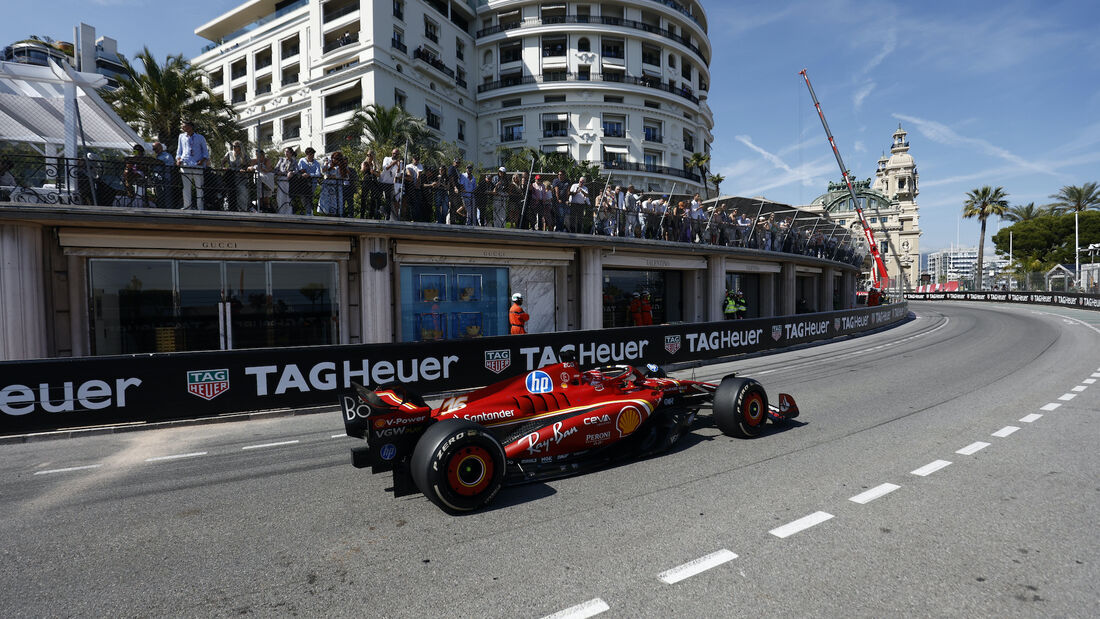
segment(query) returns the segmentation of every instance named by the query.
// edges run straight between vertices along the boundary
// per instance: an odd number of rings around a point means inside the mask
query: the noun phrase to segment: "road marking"
[[[772,530],[769,532],[779,538],[785,538],[796,533],[809,528],[826,521],[834,517],[833,515],[822,511],[819,511]]]
[[[866,504],[900,488],[900,486],[889,483],[884,483],[848,499],[851,501],[860,504]]]
[[[951,461],[940,460],[936,460],[924,466],[912,471],[911,474],[919,476],[927,476],[951,464]]]
[[[1012,434],[1021,428],[1014,426],[1005,426],[1005,427],[993,433],[992,436],[1001,438],[1006,437]]]
[[[737,558],[736,554],[726,549],[722,549],[715,552],[668,570],[658,575],[660,580],[668,584],[674,584]]]
[[[204,452],[197,452],[164,456],[147,458],[144,462],[153,462],[171,460],[195,457],[207,455],[208,452],[202,451]]]
[[[1077,394],[1073,393],[1066,393],[1059,397],[1058,399],[1062,401],[1069,401],[1075,398]]]
[[[766,370],[755,372],[754,371],[754,375],[761,375],[769,373],[776,371],[777,370],[771,369],[770,370]]]
[[[1079,385],[1072,388],[1071,391],[1076,392],[1081,392],[1085,391],[1088,387],[1087,385]]]
[[[1090,376],[1093,378],[1100,378],[1100,372],[1096,372],[1098,373],[1092,373]]]
[[[584,619],[604,612],[610,609],[609,605],[599,597],[547,616],[542,619]]]
[[[963,455],[972,455],[977,452],[984,448],[989,446],[991,444],[985,442],[977,441],[955,452],[955,453]]]
[[[1095,378],[1086,378],[1088,379],[1083,379],[1082,383],[1089,385],[1093,384],[1097,381],[1096,380]]]
[[[1049,403],[1040,408],[1040,410],[1047,411],[1054,411],[1062,405],[1059,403]]]
[[[99,468],[103,464],[94,464],[96,465],[91,465],[72,467],[57,469],[39,471],[35,471],[34,475],[42,475],[46,474],[59,473],[83,470]]]
[[[345,433],[340,433],[342,434],[336,434],[331,436],[330,438],[339,438],[349,436]]]
[[[1018,420],[1025,423],[1031,423],[1037,420],[1044,415],[1034,413],[1026,416]]]
[[[242,450],[246,450],[263,448],[287,445],[299,443],[299,440],[291,440],[289,441],[285,441],[272,443],[253,445],[242,447]]]

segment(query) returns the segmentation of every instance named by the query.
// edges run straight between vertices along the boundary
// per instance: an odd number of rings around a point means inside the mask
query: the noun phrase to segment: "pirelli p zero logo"
[[[228,369],[215,369],[211,370],[187,371],[187,391],[193,395],[209,401],[227,391],[230,386]]]

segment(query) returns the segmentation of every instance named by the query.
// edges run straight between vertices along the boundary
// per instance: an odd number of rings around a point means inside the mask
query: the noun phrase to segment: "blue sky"
[[[721,193],[769,198],[791,204],[807,204],[840,174],[798,70],[807,68],[847,166],[857,178],[870,177],[899,122],[907,131],[920,176],[921,251],[978,243],[978,222],[959,218],[966,191],[982,185],[1004,186],[1012,204],[1043,203],[1062,186],[1100,180],[1100,2],[1093,0],[1038,2],[877,2],[846,0],[810,0],[789,2],[705,0],[714,52],[709,100],[716,122],[712,156],[713,170],[726,176]],[[160,58],[177,52],[192,58],[206,42],[193,34],[194,28],[239,4],[233,0],[203,0],[173,4],[162,0],[52,0],[46,9],[34,3],[13,3],[0,26],[0,43],[38,34],[71,41],[72,27],[82,20],[119,41],[120,50],[130,57],[145,44]],[[999,225],[991,220],[989,236]]]

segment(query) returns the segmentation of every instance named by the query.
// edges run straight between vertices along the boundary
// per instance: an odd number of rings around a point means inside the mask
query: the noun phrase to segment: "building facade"
[[[976,248],[954,248],[928,253],[928,271],[931,276],[931,283],[943,283],[949,281],[969,280],[973,278],[977,260],[978,252]]]
[[[874,179],[854,182],[853,187],[865,217],[873,232],[892,284],[908,290],[919,284],[921,264],[919,246],[919,207],[916,202],[919,177],[913,157],[909,153],[909,144],[906,131],[900,125],[892,137],[891,154],[878,160]],[[828,214],[838,228],[846,229],[845,234],[857,239],[863,236],[861,225],[845,182],[829,183],[828,192],[816,198],[806,210]]]
[[[118,45],[115,39],[103,36],[97,37],[95,28],[81,22],[74,30],[74,42],[27,39],[13,43],[0,50],[0,61],[47,66],[51,60],[55,62],[66,61],[78,71],[104,75],[107,79],[106,88],[117,88],[119,75],[124,74],[123,55],[118,52]]]
[[[338,137],[357,107],[368,104],[397,105],[424,119],[440,141],[455,142],[467,158],[485,165],[497,165],[504,149],[530,148],[547,152],[566,152],[579,160],[599,163],[615,184],[633,184],[641,190],[702,190],[702,178],[685,164],[693,152],[709,152],[714,118],[707,104],[710,52],[705,13],[699,1],[626,0],[613,4],[492,0],[475,3],[456,0],[327,0],[260,0],[244,4],[194,30],[213,42],[192,62],[209,73],[211,87],[234,105],[254,141],[266,148],[291,146],[329,151],[339,147]]]

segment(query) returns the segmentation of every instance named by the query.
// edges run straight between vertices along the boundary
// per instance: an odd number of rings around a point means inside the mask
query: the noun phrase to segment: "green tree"
[[[1051,215],[1050,210],[1042,207],[1036,207],[1035,202],[1031,202],[1026,205],[1018,205],[1009,207],[1005,212],[1002,219],[1015,223],[1032,220],[1044,216]]]
[[[710,176],[708,180],[715,185],[716,196],[720,196],[720,185],[725,179],[724,175],[719,174],[715,174]]]
[[[1064,186],[1055,194],[1048,196],[1056,200],[1050,205],[1058,214],[1074,212],[1079,212],[1100,207],[1100,186],[1095,182],[1088,182],[1081,186]]]
[[[691,154],[686,163],[688,170],[698,170],[699,174],[703,181],[704,187],[704,193],[709,196],[706,171],[708,165],[710,161],[710,155],[705,153],[697,152]]]
[[[365,139],[368,148],[374,152],[379,161],[390,153],[395,147],[404,152],[407,143],[411,150],[421,146],[434,138],[425,119],[412,115],[397,105],[390,107],[373,103],[356,110],[346,126],[337,135],[341,143],[348,141],[358,143]]]
[[[963,206],[963,218],[970,218],[977,217],[981,224],[980,241],[978,247],[978,255],[975,274],[976,284],[976,289],[981,290],[983,286],[984,242],[988,217],[992,215],[1002,216],[1008,207],[1007,194],[1001,187],[984,186],[967,192],[967,198]]]
[[[194,123],[196,130],[207,138],[215,161],[225,150],[225,145],[234,140],[246,140],[248,134],[237,125],[232,107],[204,84],[202,71],[192,65],[181,55],[168,56],[163,64],[157,62],[146,46],[134,59],[142,64],[143,72],[128,60],[123,58],[124,73],[119,76],[119,88],[113,91],[103,90],[100,95],[113,106],[123,120],[130,124],[146,139],[161,141],[170,153],[174,154],[182,120],[188,119]]]

